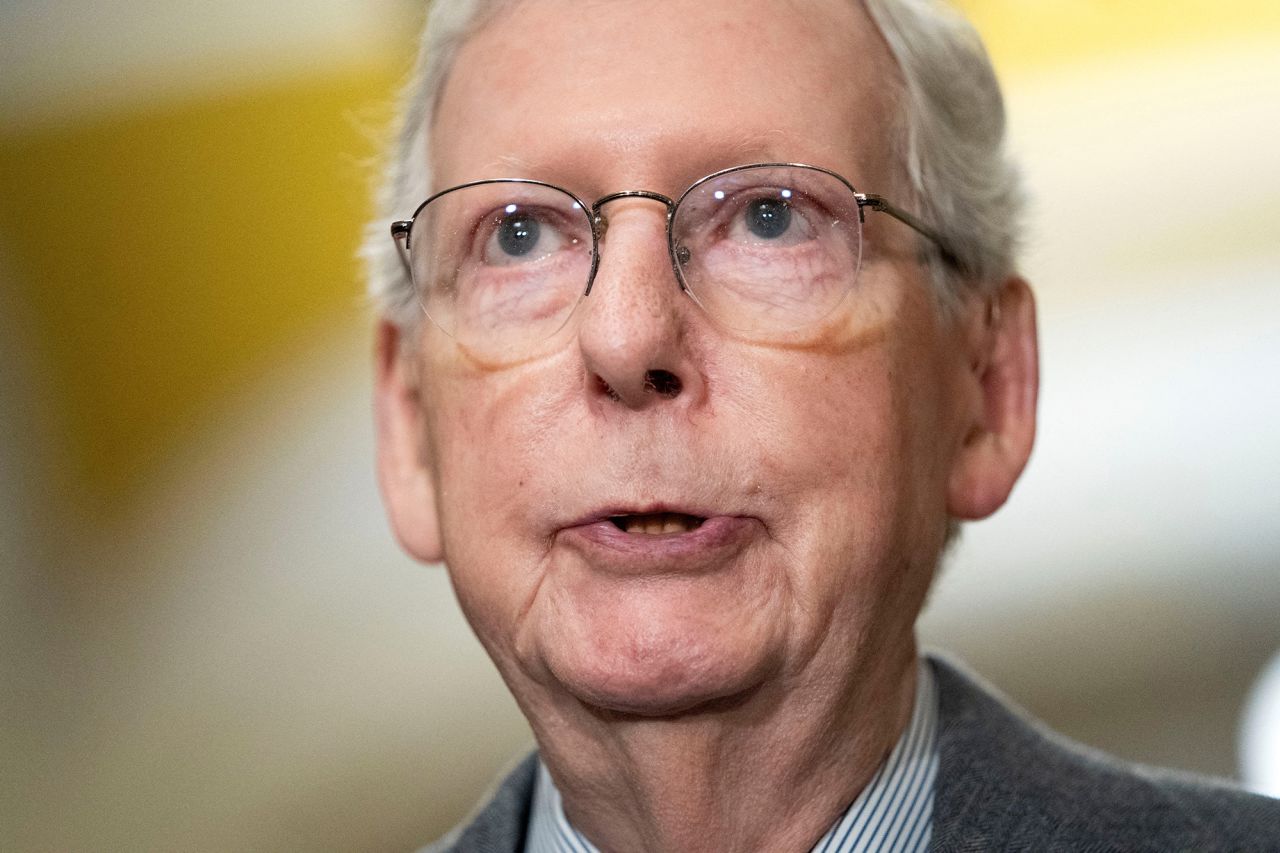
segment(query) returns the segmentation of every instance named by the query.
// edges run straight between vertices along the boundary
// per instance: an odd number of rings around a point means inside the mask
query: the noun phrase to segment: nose
[[[606,232],[601,239],[599,266],[578,327],[578,340],[587,374],[588,392],[603,403],[637,410],[696,397],[702,384],[699,370],[691,350],[690,309],[695,307],[682,291],[671,265],[666,239],[665,212],[650,200],[629,198],[612,202]]]

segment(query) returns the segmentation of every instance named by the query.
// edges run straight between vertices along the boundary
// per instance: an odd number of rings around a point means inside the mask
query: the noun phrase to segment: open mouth
[[[639,535],[658,535],[687,533],[700,527],[706,519],[701,517],[684,514],[683,513],[658,513],[611,516],[608,520],[625,533]]]

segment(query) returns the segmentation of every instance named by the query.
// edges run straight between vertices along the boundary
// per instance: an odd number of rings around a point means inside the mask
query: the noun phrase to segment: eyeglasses
[[[645,189],[611,193],[588,205],[563,188],[527,178],[472,181],[434,194],[418,207],[411,219],[393,222],[390,229],[409,271],[423,309],[432,322],[479,358],[495,360],[528,356],[563,329],[578,304],[591,292],[608,224],[603,208],[611,202],[629,198],[650,199],[666,206],[667,240],[672,267],[680,287],[720,326],[755,341],[784,341],[828,316],[853,288],[861,265],[865,209],[886,213],[933,241],[950,258],[944,242],[935,231],[881,197],[857,192],[846,179],[828,169],[800,164],[769,163],[732,167],[696,180],[677,200]]]

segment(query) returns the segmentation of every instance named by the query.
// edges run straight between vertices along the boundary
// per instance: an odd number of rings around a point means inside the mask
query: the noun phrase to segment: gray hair
[[[861,0],[888,46],[901,74],[899,142],[911,193],[911,208],[939,232],[954,258],[954,264],[932,263],[939,304],[946,308],[956,305],[968,291],[985,295],[1012,274],[1021,221],[1022,195],[1019,175],[1005,152],[1005,105],[991,63],[977,33],[959,13],[938,0]],[[506,0],[439,0],[433,1],[414,70],[403,94],[398,131],[379,196],[377,218],[368,226],[362,253],[367,266],[369,295],[382,315],[412,334],[423,315],[411,281],[388,231],[391,220],[406,217],[428,194],[430,185],[428,143],[433,114],[458,49]]]

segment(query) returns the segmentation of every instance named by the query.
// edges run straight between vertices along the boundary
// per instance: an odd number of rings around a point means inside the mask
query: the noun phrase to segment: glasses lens
[[[416,215],[409,238],[409,260],[422,306],[433,322],[479,358],[520,357],[554,335],[564,324],[586,289],[592,265],[592,232],[589,214],[567,191],[526,181],[495,181],[456,188],[433,199]]]
[[[672,223],[672,240],[680,272],[686,288],[715,320],[729,329],[766,337],[812,327],[835,308],[854,284],[861,259],[861,222],[855,194],[842,180],[819,169],[794,166],[761,166],[735,170],[704,180],[691,189],[680,202]]]

